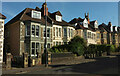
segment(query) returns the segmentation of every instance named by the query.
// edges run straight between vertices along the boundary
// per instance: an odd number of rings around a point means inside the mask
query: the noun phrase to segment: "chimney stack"
[[[89,14],[88,12],[86,16],[86,12],[85,14],[85,18],[87,19],[88,23],[89,24],[90,24],[89,15]]]
[[[43,15],[45,16],[45,7],[47,7],[47,3],[45,3],[47,2],[43,3],[41,10]],[[46,15],[48,16],[48,8],[46,8],[46,13],[47,11]]]
[[[109,21],[108,26],[110,26],[111,28],[112,24],[111,21],[110,23]]]

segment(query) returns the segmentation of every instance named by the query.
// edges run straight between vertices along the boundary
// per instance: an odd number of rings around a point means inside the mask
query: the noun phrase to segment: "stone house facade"
[[[5,16],[0,13],[0,63],[4,62],[3,61],[3,50],[4,38],[4,20],[7,18]]]
[[[45,5],[47,8],[47,4],[45,3],[43,3],[42,8],[36,7],[35,9],[29,8],[27,8],[25,9],[12,19],[7,23],[6,22],[5,29],[5,51],[10,52],[11,52],[13,56],[19,56],[23,54],[21,53],[25,53],[27,52],[29,56],[34,57],[36,57],[38,52],[39,53],[41,54],[44,53],[44,49],[45,33]],[[67,22],[62,19],[62,15],[59,11],[52,13],[48,12],[48,7],[47,10],[47,48],[51,48],[52,46],[61,45],[70,41],[70,39],[74,37],[74,30],[75,30],[74,26],[72,26]],[[72,33],[69,33],[70,32]]]
[[[119,36],[120,38],[119,33],[119,27],[115,26],[112,26],[112,23],[110,22],[109,21],[108,25],[107,25],[103,23],[99,25],[99,30],[100,28],[102,34],[104,31],[104,34],[106,34],[105,38],[106,36],[106,40],[104,40],[106,43],[102,42],[103,40],[102,41],[101,39],[102,44],[111,44],[116,45],[117,48],[119,45]]]
[[[80,37],[84,38],[87,43],[87,45],[94,44],[98,44],[96,43],[101,44],[100,39],[101,41],[100,32],[98,28],[98,24],[96,20],[95,21],[91,21],[90,23],[89,14],[88,12],[87,16],[85,13],[85,18],[83,19],[79,17],[80,18],[75,18],[73,19],[69,22],[70,24],[75,26],[76,28],[76,35],[80,36]],[[99,35],[99,36],[97,39],[97,35]]]

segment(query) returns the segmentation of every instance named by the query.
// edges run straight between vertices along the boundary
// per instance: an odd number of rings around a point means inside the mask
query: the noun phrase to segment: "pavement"
[[[33,70],[37,70],[35,71],[39,70],[39,71],[44,69],[48,69],[44,67],[46,66],[44,65],[38,65],[36,66],[24,68],[17,68],[13,67],[10,69],[6,69],[2,70],[2,74],[22,74],[33,71]]]
[[[115,74],[115,76],[119,74],[120,70],[119,71],[120,61],[120,54],[113,54],[109,56],[100,57],[92,59],[86,59],[79,57],[77,57],[73,59],[64,60],[57,63],[53,63],[49,65],[50,66],[46,68],[44,65],[34,66],[35,67],[21,68],[13,68],[9,70],[3,70],[2,73],[5,74]]]

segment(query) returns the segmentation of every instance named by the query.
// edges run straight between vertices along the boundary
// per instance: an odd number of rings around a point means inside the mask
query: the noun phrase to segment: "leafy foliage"
[[[72,39],[71,40],[68,44],[61,45],[52,47],[52,48],[48,50],[51,52],[57,53],[66,52],[71,52],[75,54],[81,56],[79,55],[83,55],[85,50],[86,50],[86,44],[83,38],[81,38],[78,36],[77,36]]]
[[[68,47],[68,51],[73,52],[73,53],[79,55],[77,56],[83,55],[85,50],[86,50],[86,44],[83,38],[81,38],[78,36],[77,36],[72,39],[71,40],[68,45],[69,49]]]

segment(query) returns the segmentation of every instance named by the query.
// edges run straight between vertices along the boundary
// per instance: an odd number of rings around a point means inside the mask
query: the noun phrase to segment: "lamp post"
[[[48,67],[48,58],[47,45],[47,9],[46,0],[45,1],[45,67]]]

